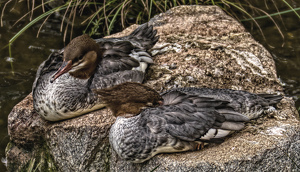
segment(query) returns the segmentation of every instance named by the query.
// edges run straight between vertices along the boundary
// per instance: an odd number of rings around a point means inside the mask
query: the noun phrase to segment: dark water
[[[244,26],[250,31],[254,38],[266,47],[272,55],[275,61],[276,66],[277,70],[277,74],[279,78],[283,84],[285,94],[290,97],[293,97],[296,102],[296,109],[300,110],[300,58],[300,20],[295,13],[291,12],[280,16],[273,17],[281,31],[283,35],[283,38],[278,30],[270,19],[257,20],[263,31],[264,35],[266,39],[264,39],[260,32],[256,29],[252,29],[253,23],[247,22],[243,22]],[[277,12],[276,7],[269,5],[267,9],[265,5],[259,6],[264,10],[271,14]],[[284,11],[290,9],[284,4],[279,4],[278,2],[277,7],[279,11]],[[293,3],[289,2],[295,8],[299,8],[300,4]],[[297,13],[300,14],[300,9]]]
[[[39,38],[35,38],[39,27],[30,28],[12,44],[11,51],[12,49],[13,67],[13,71],[10,62],[8,48],[2,48],[7,45],[10,39],[28,22],[23,21],[13,27],[12,26],[16,20],[24,14],[23,9],[27,11],[27,4],[18,4],[17,9],[11,11],[9,10],[14,4],[12,3],[7,9],[4,14],[3,21],[3,27],[0,27],[0,157],[2,161],[5,156],[5,148],[9,140],[7,133],[7,117],[14,105],[21,101],[23,98],[31,92],[32,84],[34,80],[36,71],[40,63],[47,58],[53,49],[58,49],[64,46],[62,39],[62,34],[59,33],[58,24],[54,25],[47,25],[46,29],[41,31]],[[4,164],[0,162],[0,171],[6,171]],[[1,4],[0,10],[2,11],[3,4]],[[51,23],[55,23],[55,21]]]
[[[28,10],[25,2],[24,6],[16,6],[13,11],[6,10],[4,17],[4,26],[0,28],[0,159],[5,157],[4,151],[9,139],[7,135],[7,117],[13,106],[23,99],[27,95],[31,92],[31,87],[35,77],[35,73],[40,63],[47,58],[51,51],[64,47],[63,38],[63,34],[59,32],[60,21],[54,18],[50,18],[37,39],[36,36],[38,30],[37,26],[29,29],[12,44],[13,71],[12,69],[9,57],[8,48],[2,49],[20,28],[25,25],[27,20],[11,28],[15,20],[19,18],[23,12]],[[253,35],[254,38],[264,45],[272,54],[276,62],[278,76],[284,84],[285,92],[288,96],[293,97],[297,100],[300,96],[300,43],[300,30],[299,19],[294,13],[282,14],[283,23],[278,16],[274,18],[284,34],[284,39],[281,37],[273,23],[268,19],[258,20],[266,38],[265,41],[256,28],[252,29],[250,22],[242,22]],[[276,9],[269,7],[267,9],[263,3],[261,8],[271,13],[276,12]],[[279,10],[281,11],[289,9],[284,5],[280,5]],[[0,171],[6,171],[4,165],[0,162]],[[300,101],[296,101],[296,107],[300,107]],[[3,4],[0,9],[2,10]],[[12,3],[10,7],[14,5]]]

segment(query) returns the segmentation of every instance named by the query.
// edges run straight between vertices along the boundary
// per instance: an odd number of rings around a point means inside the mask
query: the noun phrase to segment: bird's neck
[[[96,67],[92,66],[93,67],[88,67],[79,69],[75,71],[70,71],[69,74],[74,77],[80,79],[90,79],[88,78],[92,77],[96,70]]]

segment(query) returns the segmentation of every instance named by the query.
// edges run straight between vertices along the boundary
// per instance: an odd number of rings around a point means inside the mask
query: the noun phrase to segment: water
[[[7,117],[14,105],[21,101],[23,98],[31,92],[32,84],[34,80],[36,71],[40,63],[47,58],[47,56],[51,53],[52,49],[58,49],[64,46],[62,39],[62,34],[60,34],[58,28],[60,24],[53,25],[51,24],[52,29],[48,27],[47,30],[43,30],[38,38],[35,37],[38,30],[37,27],[29,29],[13,43],[11,48],[12,52],[12,57],[9,56],[8,48],[2,49],[16,33],[20,30],[21,26],[24,26],[25,22],[21,22],[21,24],[14,27],[11,27],[14,22],[20,17],[21,17],[17,11],[8,12],[8,9],[3,17],[4,21],[4,26],[0,28],[0,100],[0,158],[5,157],[5,148],[9,140],[7,133]],[[0,162],[0,171],[6,171],[5,166]],[[51,34],[46,33],[48,30],[52,30]],[[13,71],[11,65],[11,61],[13,61]],[[26,12],[28,8],[25,6]],[[55,23],[55,19],[51,21]]]
[[[49,22],[42,30],[38,39],[36,36],[39,27],[34,27],[29,29],[12,44],[12,57],[9,57],[8,48],[0,49],[0,158],[3,158],[5,155],[4,151],[9,139],[7,135],[7,117],[13,106],[23,99],[27,95],[31,92],[31,87],[35,77],[35,73],[40,63],[47,58],[51,51],[64,47],[63,38],[63,34],[59,33],[60,21],[54,18],[50,18]],[[285,92],[288,96],[294,97],[297,101],[300,95],[300,64],[300,29],[299,20],[294,13],[289,13],[282,16],[284,26],[277,16],[275,19],[280,26],[286,39],[281,38],[273,23],[268,19],[258,21],[265,35],[267,41],[264,40],[257,29],[251,30],[251,26],[250,22],[243,22],[248,30],[253,34],[254,38],[264,45],[272,54],[276,62],[278,76],[284,84]],[[22,22],[12,28],[11,27],[15,20],[19,18],[24,10],[27,11],[26,2],[23,7],[19,4],[18,8],[11,11],[7,10],[4,17],[4,27],[0,27],[0,48],[4,47],[8,42],[26,22]],[[270,13],[274,12],[274,8],[266,9],[263,3],[261,7]],[[0,162],[0,171],[5,171],[4,165]],[[288,9],[288,7],[281,5],[279,10],[283,10]],[[300,107],[300,101],[296,102],[296,107]],[[13,64],[14,71],[12,71],[10,60]]]
[[[298,100],[300,97],[300,67],[299,69],[300,61],[300,20],[295,13],[282,14],[281,17],[277,16],[273,17],[283,34],[285,38],[282,38],[279,32],[273,23],[270,19],[257,20],[266,38],[266,41],[261,35],[257,28],[252,31],[250,22],[242,22],[245,26],[251,33],[255,39],[266,47],[272,55],[275,61],[278,76],[283,83],[284,89],[285,94],[290,97],[293,97],[296,102],[296,106],[299,112],[300,100]],[[266,11],[271,14],[277,12],[275,7],[269,5],[267,9],[265,5],[261,4],[260,8]],[[279,11],[282,11],[290,9],[286,5],[282,4],[278,4]],[[293,7],[295,8],[300,6],[300,2],[298,5],[294,3]],[[297,12],[300,14],[300,11]]]

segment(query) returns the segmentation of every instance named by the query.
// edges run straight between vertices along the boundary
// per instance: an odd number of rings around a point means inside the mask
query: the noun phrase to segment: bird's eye
[[[75,57],[73,61],[73,63],[78,61],[82,59],[83,57],[81,54],[80,55]]]
[[[84,55],[83,57],[83,54],[79,54],[81,55],[77,58],[80,60],[83,59]]]

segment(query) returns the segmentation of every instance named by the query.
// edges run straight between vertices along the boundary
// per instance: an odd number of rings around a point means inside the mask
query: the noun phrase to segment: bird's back
[[[256,94],[245,91],[240,90],[222,89],[200,88],[192,87],[188,87],[186,88],[180,88],[169,90],[168,91],[161,94],[163,97],[167,97],[170,95],[172,95],[171,92],[176,92],[176,91],[189,95],[196,95],[200,96],[229,102],[228,106],[232,107],[236,112],[242,113],[246,115],[251,119],[257,118],[259,115],[263,113],[263,111],[267,110],[273,106],[274,105],[280,102],[283,97],[281,95],[269,94]]]

